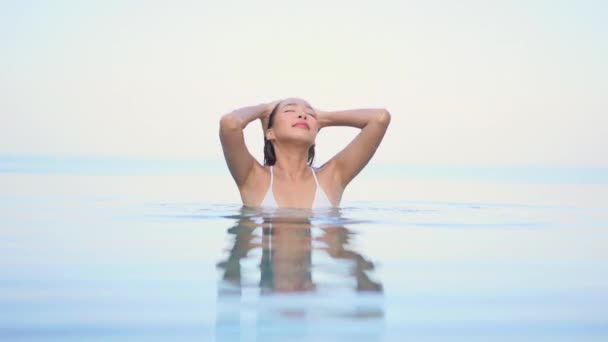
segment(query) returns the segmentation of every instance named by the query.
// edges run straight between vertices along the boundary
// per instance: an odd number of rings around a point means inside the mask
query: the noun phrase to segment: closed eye
[[[317,119],[317,115],[312,113],[306,113],[306,114],[311,116],[316,119]],[[294,110],[290,109],[284,111],[285,113],[288,112],[294,112]]]

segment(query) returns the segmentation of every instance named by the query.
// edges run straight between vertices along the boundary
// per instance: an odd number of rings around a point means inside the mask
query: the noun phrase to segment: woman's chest
[[[317,184],[312,180],[296,182],[287,180],[275,179],[273,183],[271,191],[276,203],[279,207],[300,208],[311,208],[314,201],[317,189],[316,190]]]

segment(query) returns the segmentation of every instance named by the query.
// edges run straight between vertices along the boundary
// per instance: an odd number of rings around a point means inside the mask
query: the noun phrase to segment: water
[[[549,186],[519,174],[524,181],[506,180],[420,179],[396,179],[386,191],[386,179],[364,172],[345,196],[341,210],[329,212],[286,211],[270,214],[240,208],[229,176],[212,167],[196,175],[189,166],[133,162],[127,171],[102,163],[91,170],[42,161],[43,169],[12,160],[9,170],[5,161],[0,180],[0,340],[57,341],[174,340],[265,341],[282,340],[489,341],[604,341],[608,339],[608,237],[605,175],[596,172],[592,182],[571,182],[582,177],[552,177]],[[416,188],[416,184],[443,186]]]

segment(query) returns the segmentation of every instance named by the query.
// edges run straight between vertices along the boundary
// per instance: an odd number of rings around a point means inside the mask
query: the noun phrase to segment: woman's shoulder
[[[337,180],[337,175],[335,163],[331,160],[330,160],[321,165],[316,167],[312,167],[319,180],[323,183],[329,184],[330,183],[335,183]]]
[[[325,174],[334,172],[336,168],[335,162],[332,158],[321,165],[319,166],[312,166],[312,167],[315,171],[318,174],[323,173]]]
[[[250,175],[250,180],[254,183],[259,183],[261,179],[262,178],[266,179],[271,172],[271,166],[261,164],[256,160],[253,167],[252,168]]]
[[[260,202],[265,194],[270,184],[270,166],[263,165],[256,161],[246,180],[240,188],[239,186],[239,191],[244,204],[250,204],[254,205]]]
[[[344,189],[341,185],[340,179],[335,164],[331,160],[318,167],[313,167],[313,171],[316,173],[319,184],[322,188],[329,200],[333,203],[339,203],[343,193]]]

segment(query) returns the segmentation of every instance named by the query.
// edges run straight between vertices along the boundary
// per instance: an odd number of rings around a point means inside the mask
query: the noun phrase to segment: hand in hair
[[[266,109],[260,118],[261,123],[264,136],[266,134],[266,130],[268,127],[268,123],[270,115],[272,111],[282,100],[277,100],[266,103]]]

